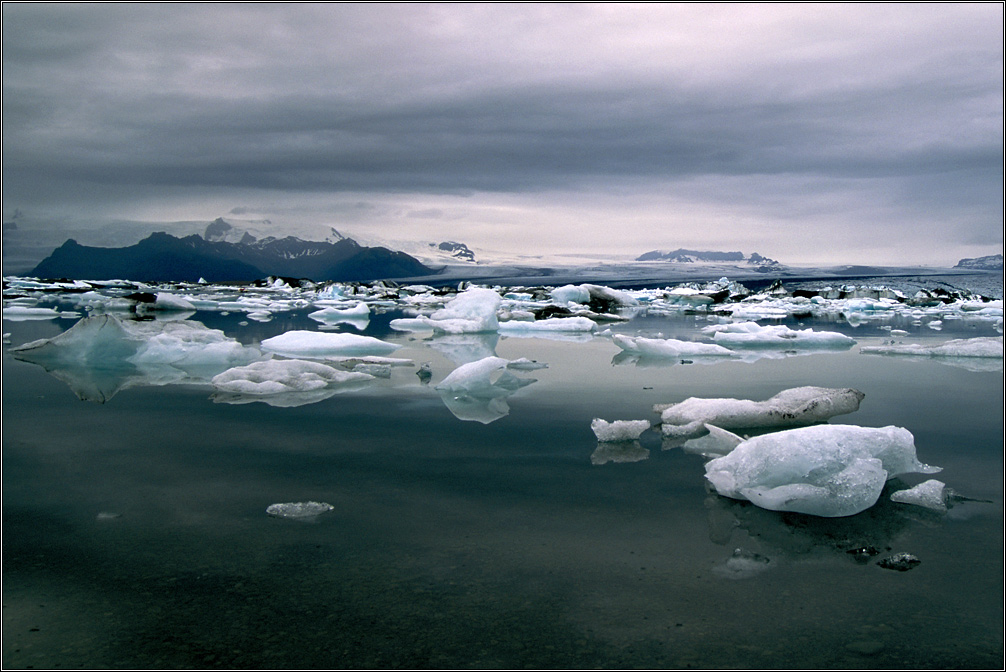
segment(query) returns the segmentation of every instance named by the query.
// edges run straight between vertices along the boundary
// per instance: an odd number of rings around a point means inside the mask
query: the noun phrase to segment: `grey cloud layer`
[[[595,188],[608,179],[674,185],[709,176],[780,176],[781,194],[797,175],[809,180],[888,179],[910,211],[913,198],[967,207],[972,217],[997,219],[1002,183],[1002,5],[837,6],[733,5],[572,5],[71,5],[37,6],[4,4],[4,207],[68,197],[99,199],[104,194],[213,187],[336,192],[526,192]]]

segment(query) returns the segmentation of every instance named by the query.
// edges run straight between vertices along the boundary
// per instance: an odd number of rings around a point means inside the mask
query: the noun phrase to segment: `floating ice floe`
[[[46,320],[64,318],[75,318],[80,317],[80,314],[75,312],[60,312],[55,309],[46,307],[37,307],[17,305],[9,305],[2,308],[2,316],[4,320],[13,321]]]
[[[727,455],[712,460],[706,464],[706,477],[718,494],[735,499],[747,500],[765,509],[795,512],[825,517],[840,517],[854,515],[876,504],[887,479],[907,473],[935,473],[942,469],[918,462],[913,436],[907,429],[897,427],[871,428],[843,425],[820,425],[767,434],[743,441]]]
[[[279,354],[296,358],[303,357],[321,359],[333,356],[378,355],[390,353],[402,346],[371,337],[356,334],[340,333],[330,333],[295,330],[261,341],[262,349]]]
[[[814,331],[813,329],[794,330],[782,325],[759,325],[753,321],[720,325],[712,325],[701,330],[705,333],[710,334],[716,343],[733,348],[751,348],[772,347],[793,348],[797,347],[810,348],[851,348],[857,341],[839,332]]]
[[[576,333],[593,332],[597,327],[596,323],[585,317],[575,317],[561,318],[555,317],[535,321],[513,320],[499,323],[498,328],[500,332],[510,334],[524,332],[571,332]]]
[[[967,339],[955,339],[935,345],[909,344],[884,345],[880,346],[862,346],[859,352],[871,354],[896,355],[909,355],[931,357],[967,357],[1004,359],[1003,337],[977,337]]]
[[[491,356],[459,366],[435,386],[446,406],[458,419],[475,421],[487,424],[505,416],[509,413],[509,407],[505,399],[521,388],[537,381],[533,379],[518,378],[507,370],[509,361],[503,358]]]
[[[217,390],[238,394],[258,396],[278,395],[294,392],[305,392],[350,383],[355,383],[373,380],[373,376],[360,372],[340,370],[322,363],[300,360],[286,360],[272,359],[229,369],[212,378],[211,383]]]
[[[897,491],[891,494],[890,498],[893,502],[916,505],[942,513],[948,511],[947,500],[949,499],[946,484],[936,479],[930,479],[909,489]]]
[[[332,505],[322,502],[306,501],[308,502],[275,503],[267,507],[266,513],[271,516],[296,519],[311,519],[334,509]]]
[[[332,323],[349,322],[354,324],[369,322],[370,309],[365,302],[358,302],[354,307],[348,308],[326,307],[320,310],[310,313],[308,317],[322,323]]]
[[[612,337],[612,342],[628,354],[649,358],[711,357],[730,357],[736,354],[721,345],[668,339],[633,337],[615,333]]]
[[[651,428],[651,423],[647,420],[618,420],[609,422],[599,418],[594,418],[591,423],[591,428],[599,442],[621,442],[638,440],[642,433]]]
[[[791,427],[823,422],[832,417],[857,411],[865,395],[860,391],[850,388],[827,388],[807,386],[784,390],[766,401],[757,401],[728,398],[690,398],[678,403],[667,405],[656,405],[653,409],[661,414],[663,436],[685,438],[698,437],[707,433],[706,423],[725,429],[784,427]]]

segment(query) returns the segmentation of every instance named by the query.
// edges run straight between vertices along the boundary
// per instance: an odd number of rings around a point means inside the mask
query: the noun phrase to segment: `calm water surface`
[[[852,350],[709,365],[632,362],[604,337],[568,341],[490,336],[443,340],[388,331],[388,315],[375,317],[365,332],[404,344],[394,356],[432,362],[433,381],[423,386],[412,367],[395,368],[391,378],[311,404],[285,408],[260,403],[230,404],[202,385],[139,385],[120,390],[104,404],[79,400],[65,381],[5,353],[3,361],[3,667],[280,668],[438,667],[543,668],[919,668],[1002,667],[1003,661],[1003,370],[977,371],[929,360],[871,356]],[[658,420],[651,406],[701,395],[762,399],[799,384],[857,388],[867,394],[859,411],[831,423],[905,427],[914,433],[920,461],[945,467],[938,477],[964,496],[992,501],[960,503],[944,516],[886,500],[854,518],[828,519],[766,511],[707,492],[702,458],[662,446],[655,432],[620,453],[600,450],[590,428],[591,418]],[[433,388],[461,360],[492,354],[545,361],[549,368],[519,375],[537,380],[488,410],[500,417],[489,423],[460,420]],[[244,328],[237,317],[198,313],[197,318],[249,344],[289,329],[318,327],[298,313]],[[632,334],[696,337],[702,317],[641,318],[614,328]],[[269,517],[270,503],[328,501],[335,509],[308,522]],[[13,345],[59,333],[73,322],[3,322]],[[914,341],[996,334],[988,324],[960,322],[938,332],[906,324]],[[891,338],[878,327],[807,321],[804,326],[845,331],[865,345]],[[880,568],[875,560],[901,550],[919,556],[922,565],[903,573]],[[868,544],[883,553],[862,564],[846,551]],[[893,484],[900,489],[929,478],[912,474]]]

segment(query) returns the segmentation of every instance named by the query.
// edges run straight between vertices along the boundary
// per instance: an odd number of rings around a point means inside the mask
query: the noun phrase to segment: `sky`
[[[679,248],[756,252],[786,263],[868,263],[952,265],[959,259],[1003,252],[1003,4],[368,4],[3,4],[3,218],[56,228],[119,221],[270,219],[278,228],[317,224],[392,240],[455,240],[502,252],[634,253]]]

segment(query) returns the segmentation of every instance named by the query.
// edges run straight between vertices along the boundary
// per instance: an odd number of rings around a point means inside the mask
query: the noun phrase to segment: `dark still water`
[[[1003,665],[1003,369],[976,370],[937,361],[875,356],[851,350],[704,365],[645,365],[620,359],[618,347],[602,335],[569,340],[493,337],[436,338],[388,331],[379,317],[366,332],[404,345],[393,355],[415,361],[369,386],[296,407],[223,403],[206,384],[139,384],[121,389],[104,404],[80,401],[63,379],[5,353],[3,363],[3,667],[8,668],[386,668],[390,667],[579,668],[997,668]],[[856,517],[829,519],[768,511],[707,492],[702,457],[663,447],[655,432],[620,453],[598,450],[590,419],[658,419],[651,406],[697,396],[761,399],[800,385],[858,388],[866,395],[859,411],[830,421],[876,427],[897,424],[913,432],[920,460],[945,468],[937,477],[963,496],[991,502],[961,502],[945,515],[882,500]],[[549,368],[520,374],[537,380],[487,409],[499,418],[489,423],[460,420],[432,387],[454,368],[460,351],[545,361]],[[706,322],[681,316],[628,322],[615,331],[691,335]],[[335,508],[307,522],[266,515],[271,503],[325,501]],[[56,334],[73,322],[3,322],[13,345]],[[891,337],[876,327],[807,323],[817,329],[843,329],[865,346]],[[912,552],[922,563],[906,573],[883,569],[876,560],[896,552]],[[310,321],[296,317],[254,326],[257,341]],[[216,313],[206,323],[246,342],[249,333]],[[847,551],[869,544],[882,553],[861,563]],[[959,336],[919,328],[911,335],[920,342]],[[433,380],[425,386],[416,375],[418,364],[432,362]],[[915,473],[892,485],[902,488],[931,478]],[[984,323],[965,335],[997,335]]]

